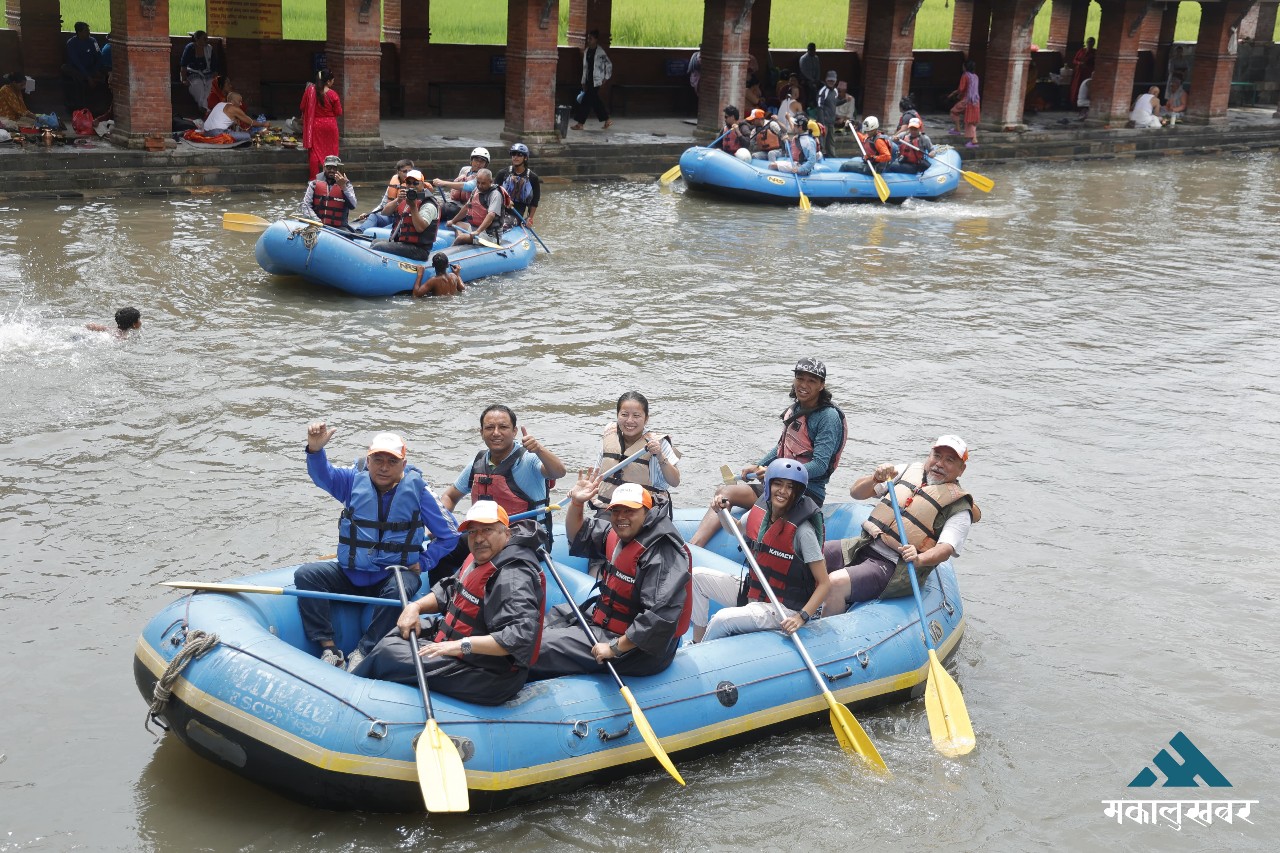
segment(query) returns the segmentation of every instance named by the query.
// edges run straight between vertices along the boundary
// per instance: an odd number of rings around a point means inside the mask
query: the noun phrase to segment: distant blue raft
[[[715,148],[691,147],[684,152],[679,161],[682,176],[689,190],[756,202],[791,205],[799,204],[796,177],[792,174],[771,170],[765,160],[744,161]],[[960,154],[951,146],[939,145],[933,149],[933,162],[925,172],[917,174],[881,173],[889,189],[889,202],[912,198],[936,199],[954,191],[959,181],[959,172],[946,167],[961,168]],[[832,157],[819,163],[811,174],[800,178],[800,185],[813,204],[845,202],[879,202],[872,176],[854,172],[840,172],[840,166],[850,160]]]
[[[157,681],[202,631],[209,650],[178,668],[158,718],[195,753],[254,782],[319,808],[417,812],[423,808],[412,742],[425,725],[418,687],[360,678],[318,661],[319,648],[305,639],[295,597],[203,591],[172,601],[148,622],[135,646],[134,676],[145,701],[152,702]],[[483,708],[435,692],[432,703],[441,730],[457,743],[466,773],[471,811],[490,811],[637,773],[650,773],[675,789],[643,742],[613,678],[595,673],[531,682],[505,705]],[[779,631],[766,631],[692,645],[686,640],[670,667],[657,675],[627,679],[633,695],[676,765],[799,726],[827,723],[829,710],[791,642]],[[908,597],[858,604],[849,613],[823,617],[804,626],[799,633],[838,701],[863,709],[922,695],[929,663],[914,599]],[[922,590],[930,631],[944,660],[957,650],[966,622],[953,568],[945,562],[927,578]],[[576,601],[586,600],[594,587],[583,560],[567,556],[561,525],[553,554]],[[736,542],[721,531],[710,543],[712,550],[693,548],[695,565],[739,575]],[[371,606],[334,605],[335,643],[350,652],[369,617]],[[852,534],[871,511],[866,504],[837,504],[824,507],[830,539]],[[293,568],[283,568],[237,581],[276,587],[292,585]],[[701,511],[677,512],[677,526],[689,532]],[[564,600],[554,582],[547,582],[547,608]],[[684,772],[694,786],[698,775],[715,776],[706,768]],[[893,726],[868,727],[874,740],[893,730]],[[826,748],[840,750],[832,737]]]
[[[332,229],[292,219],[283,219],[272,224],[260,237],[255,248],[256,260],[270,274],[300,276],[309,282],[326,286],[364,297],[381,297],[412,291],[416,283],[431,277],[434,272],[429,262],[419,262],[372,250],[369,241],[346,236]],[[523,228],[514,228],[502,235],[500,250],[476,245],[441,248],[458,267],[463,282],[527,268],[533,259],[535,247],[531,237]]]

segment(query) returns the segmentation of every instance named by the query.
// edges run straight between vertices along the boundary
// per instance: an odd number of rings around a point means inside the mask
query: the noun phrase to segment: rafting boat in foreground
[[[413,740],[424,729],[424,710],[417,686],[360,678],[319,661],[317,648],[305,641],[295,597],[202,591],[169,604],[147,624],[136,644],[133,673],[143,697],[155,707],[155,719],[201,756],[267,788],[318,808],[419,812],[423,806]],[[632,774],[663,772],[641,737],[626,701],[609,674],[569,676],[529,683],[507,704],[485,708],[433,693],[432,702],[440,730],[453,740],[462,758],[471,812],[491,811]],[[633,696],[675,764],[827,719],[828,708],[790,639],[770,630],[694,645],[687,639],[670,667],[658,675],[626,679]],[[907,700],[923,692],[929,663],[915,602],[909,597],[858,604],[849,613],[815,620],[799,633],[838,702],[857,708]],[[943,661],[957,650],[966,622],[954,571],[949,561],[930,574],[922,589],[929,630]],[[741,570],[736,543],[722,530],[706,550],[694,548],[694,563],[736,574]],[[593,587],[582,560],[567,556],[560,526],[554,557],[575,597],[581,603]],[[334,607],[337,644],[345,650],[353,648],[372,605]],[[824,507],[829,538],[857,530],[871,506],[845,503]],[[283,568],[237,581],[276,587],[291,587],[294,568]],[[677,511],[676,524],[688,536],[702,510]],[[153,701],[156,685],[168,670],[171,694],[165,702]],[[555,583],[547,582],[547,608],[564,601]]]
[[[800,177],[798,189],[796,175],[769,169],[767,161],[756,159],[744,161],[719,149],[694,146],[686,150],[679,160],[681,174],[689,190],[756,202],[798,205],[800,188],[815,205],[842,202],[880,202],[873,177],[856,172],[840,172],[840,166],[850,160],[842,158],[829,158],[817,164],[811,174]],[[918,174],[880,173],[889,191],[888,202],[900,202],[910,198],[936,199],[955,191],[960,178],[961,157],[952,146],[938,145],[933,148],[932,162],[925,172]]]
[[[369,242],[316,223],[286,218],[273,223],[260,236],[255,249],[256,260],[270,274],[300,276],[309,282],[326,286],[359,296],[379,297],[412,291],[416,284],[435,275],[431,264],[372,250]],[[460,277],[467,283],[484,277],[526,269],[533,259],[535,248],[531,235],[521,226],[504,232],[498,249],[481,245],[450,247],[452,233],[442,228],[435,247],[449,256],[451,264],[458,264]]]

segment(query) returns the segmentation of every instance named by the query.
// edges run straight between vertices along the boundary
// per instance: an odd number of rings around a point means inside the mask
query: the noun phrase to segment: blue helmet
[[[808,473],[803,464],[797,460],[785,458],[778,458],[771,462],[767,467],[764,480],[764,493],[767,499],[770,494],[771,483],[775,479],[789,480],[798,483],[803,490],[808,485],[809,479]]]
[[[529,149],[525,144],[517,142],[510,147],[509,154],[520,154],[527,158],[529,157],[530,153]]]

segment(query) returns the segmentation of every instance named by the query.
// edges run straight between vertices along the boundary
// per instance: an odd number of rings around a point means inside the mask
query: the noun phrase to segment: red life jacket
[[[425,232],[418,232],[413,222],[408,199],[401,199],[395,211],[396,220],[393,226],[390,239],[394,242],[400,242],[408,245],[421,246],[429,250],[433,246],[438,229],[439,222],[438,207],[437,215],[432,221]],[[430,204],[435,207],[435,200],[429,196],[423,200],[422,205]]]
[[[485,458],[487,451],[479,451],[473,461],[470,479],[470,494],[473,502],[484,499],[493,500],[510,515],[549,505],[547,497],[534,498],[522,490],[512,474],[513,467],[526,452],[524,446],[515,446],[503,461],[491,469]],[[550,536],[551,528],[551,518],[549,514],[542,517],[542,522]]]
[[[468,556],[457,576],[456,590],[452,598],[446,605],[441,625],[434,638],[434,643],[475,636],[486,636],[491,633],[484,619],[484,601],[490,583],[507,562],[501,552],[498,556],[500,564],[491,560],[479,566],[475,565],[474,559]],[[545,604],[545,576],[538,572],[541,584],[538,627],[534,640],[530,666],[536,661],[541,642]]]
[[[340,186],[327,184],[324,180],[315,180],[313,191],[312,207],[320,221],[327,225],[345,229],[347,222],[347,205],[343,190]]]
[[[805,162],[806,158],[806,153],[800,143],[800,136],[795,136],[788,144],[791,158],[794,163],[799,165]]]
[[[469,165],[463,169],[455,180],[456,182],[463,183],[474,179],[475,172]],[[466,192],[460,188],[450,190],[450,200],[462,204],[467,200]]]
[[[798,526],[821,514],[821,509],[813,499],[805,494],[793,505],[784,518],[775,518],[761,537],[761,530],[766,514],[768,496],[764,495],[751,507],[746,520],[746,537],[758,564],[780,602],[790,610],[799,610],[807,603],[816,586],[812,573],[796,552],[795,539]],[[768,600],[753,571],[747,573],[746,598],[750,601]],[[818,524],[819,542],[822,543],[822,525]]]
[[[640,589],[642,584],[640,562],[643,552],[668,535],[647,522],[639,534],[623,547],[615,531],[610,530],[605,542],[606,560],[601,571],[600,594],[591,614],[591,622],[614,634],[622,635],[641,611]],[[680,543],[687,559],[686,598],[677,625],[675,636],[681,637],[688,628],[693,600],[692,585],[692,557],[686,545]]]
[[[478,189],[472,193],[465,206],[463,219],[476,228],[480,227],[489,212],[488,205],[491,193],[496,191],[502,193],[503,208],[509,208],[512,204],[511,199],[504,188],[495,184],[488,192],[483,193]],[[491,226],[499,220],[496,216]]]
[[[732,155],[743,146],[741,137],[736,128],[728,131],[720,143],[720,148],[726,153]]]
[[[777,458],[787,458],[806,463],[813,459],[814,443],[808,428],[808,416],[821,410],[817,409],[807,415],[794,415],[794,404],[781,414],[784,424],[784,428],[776,447]],[[848,428],[844,413],[835,404],[830,404],[840,417],[842,428],[842,436],[838,447],[825,473],[820,477],[810,479],[827,479],[832,475],[838,466],[847,440]]]
[[[919,165],[925,160],[925,154],[919,148],[923,142],[923,137],[918,137],[914,142],[909,135],[902,138],[904,143],[900,145],[899,156],[900,160],[911,165]]]

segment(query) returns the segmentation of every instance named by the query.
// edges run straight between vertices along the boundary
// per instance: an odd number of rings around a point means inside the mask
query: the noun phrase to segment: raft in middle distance
[[[372,250],[369,241],[345,236],[331,229],[302,221],[286,218],[271,224],[256,243],[255,256],[260,266],[270,274],[300,276],[309,282],[323,285],[359,296],[378,297],[413,291],[414,285],[434,275],[431,264]],[[498,249],[477,245],[450,247],[442,250],[459,269],[460,278],[467,283],[483,277],[526,269],[532,261],[536,250],[531,237],[522,226],[504,232]]]
[[[693,191],[710,193],[753,202],[792,205],[799,203],[796,175],[769,169],[765,160],[744,161],[719,149],[695,146],[685,150],[679,161],[680,170],[687,187]],[[936,199],[953,192],[959,183],[960,154],[951,146],[939,145],[934,147],[931,157],[934,161],[925,172],[917,174],[881,173],[889,191],[889,202],[900,202],[910,198]],[[828,158],[816,165],[812,173],[799,179],[800,187],[814,204],[824,204],[840,202],[879,202],[873,178],[858,172],[840,172],[840,166],[854,158]]]

